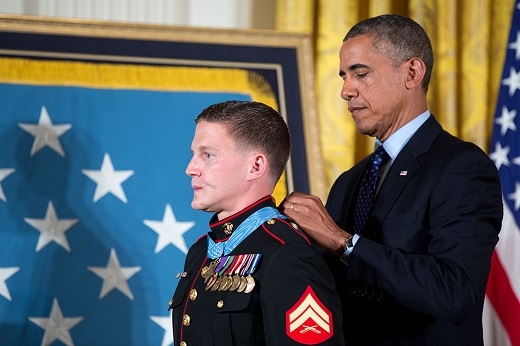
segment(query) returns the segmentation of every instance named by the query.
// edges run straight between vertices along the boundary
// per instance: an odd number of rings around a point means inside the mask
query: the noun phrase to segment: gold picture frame
[[[312,41],[309,35],[265,30],[221,29],[184,27],[165,25],[134,24],[12,15],[0,15],[0,57],[16,57],[52,60],[85,61],[123,64],[193,66],[233,68],[248,70],[267,69],[274,73],[269,83],[274,90],[278,109],[289,125],[293,141],[293,149],[287,171],[286,192],[297,190],[323,197],[327,194],[323,173],[314,87],[314,75]],[[134,46],[114,54],[114,50],[99,48],[94,49],[97,40],[109,40],[117,47],[123,42],[133,42]],[[139,44],[154,46],[156,50],[165,49],[170,51],[152,57],[144,48],[139,49]],[[217,60],[213,55],[214,47],[220,47]],[[89,44],[81,46],[83,41],[89,39]]]

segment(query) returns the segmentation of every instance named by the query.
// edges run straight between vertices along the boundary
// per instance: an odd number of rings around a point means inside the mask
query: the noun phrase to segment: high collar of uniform
[[[260,209],[268,206],[275,207],[274,200],[272,196],[267,196],[254,203],[240,211],[222,220],[218,220],[217,213],[211,218],[209,226],[210,226],[212,233],[212,238],[216,241],[223,241],[227,240],[240,224],[244,221],[251,215]]]

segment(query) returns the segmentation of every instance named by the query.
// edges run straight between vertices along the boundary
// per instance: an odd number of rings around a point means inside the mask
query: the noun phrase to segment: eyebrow
[[[349,66],[348,70],[350,71],[354,71],[363,68],[369,68],[369,66],[364,64],[358,63],[356,64],[352,64],[354,65]],[[340,70],[339,75],[341,77],[342,77],[347,74],[346,73],[345,71]]]

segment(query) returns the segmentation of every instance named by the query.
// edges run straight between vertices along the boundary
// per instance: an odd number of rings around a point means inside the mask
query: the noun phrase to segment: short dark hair
[[[289,130],[287,124],[279,113],[271,107],[263,103],[252,101],[240,101],[233,100],[211,105],[204,109],[195,120],[196,123],[203,121],[215,123],[222,123],[226,127],[229,134],[236,143],[238,147],[259,149],[265,154],[271,167],[270,173],[275,182],[279,179],[283,172],[287,163],[290,154],[291,146],[291,142]]]
[[[413,20],[404,16],[392,14],[387,14],[366,19],[354,25],[346,35],[343,41],[361,35],[366,35],[374,38],[374,46],[383,54],[393,60],[395,66],[399,66],[402,63],[412,58],[419,58],[425,63],[426,67],[425,75],[422,84],[422,88],[426,93],[430,81],[433,68],[434,59],[432,46],[429,38],[424,29],[417,23]]]

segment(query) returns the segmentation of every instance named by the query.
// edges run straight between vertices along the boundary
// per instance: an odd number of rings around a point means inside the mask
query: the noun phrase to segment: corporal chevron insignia
[[[320,343],[330,338],[333,334],[333,325],[332,314],[327,308],[319,299],[311,287],[312,286],[308,286],[301,297],[293,307],[286,312],[286,333],[289,337],[298,342],[311,345]]]

